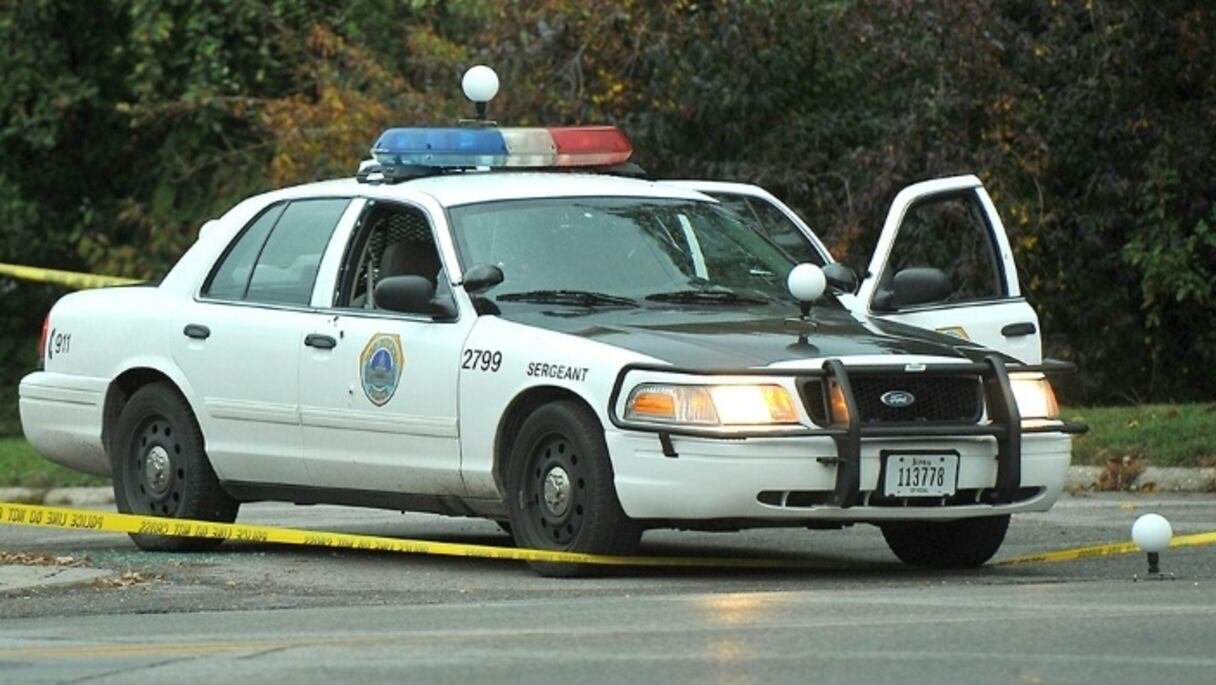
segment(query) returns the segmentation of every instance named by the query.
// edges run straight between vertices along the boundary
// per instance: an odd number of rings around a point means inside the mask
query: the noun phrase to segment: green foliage
[[[1176,173],[1171,170],[1150,169],[1148,181],[1141,190],[1140,223],[1121,252],[1124,260],[1139,276],[1141,297],[1140,302],[1151,363],[1149,382],[1150,395],[1155,382],[1209,372],[1216,367],[1216,326],[1211,325],[1211,315],[1216,309],[1216,229],[1211,224],[1216,221],[1216,203],[1206,218],[1201,218],[1192,226],[1184,226],[1178,220],[1176,192],[1181,185]],[[1189,337],[1181,340],[1178,331],[1188,331]],[[1208,325],[1193,326],[1194,321],[1206,321]]]
[[[0,104],[0,260],[146,277],[162,273],[193,239],[198,226],[248,194],[276,186],[350,173],[380,129],[397,124],[444,123],[472,112],[456,86],[464,68],[483,61],[499,70],[503,87],[490,112],[506,125],[617,122],[634,138],[638,161],[658,177],[698,177],[759,183],[797,208],[840,257],[863,266],[894,194],[908,183],[939,175],[978,172],[991,190],[1015,247],[1026,295],[1040,312],[1049,355],[1076,360],[1085,372],[1063,389],[1073,401],[1209,399],[1216,368],[1216,201],[1216,5],[1179,0],[1141,3],[1010,0],[1000,3],[864,0],[800,3],[771,0],[677,0],[673,2],[558,0],[500,3],[486,0],[319,3],[311,0],[200,4],[184,0],[28,1],[0,3],[0,73],[6,74]],[[0,318],[15,322],[14,335],[33,336],[53,292],[22,286],[0,300]]]
[[[0,487],[14,486],[39,487],[101,486],[108,484],[108,480],[69,469],[47,461],[33,450],[31,446],[22,438],[0,438]]]
[[[0,366],[0,389],[6,390],[0,394],[0,436],[21,435],[21,430],[16,387],[22,375],[33,369],[37,339],[28,339],[16,336],[0,336],[0,359],[10,360],[8,364]]]

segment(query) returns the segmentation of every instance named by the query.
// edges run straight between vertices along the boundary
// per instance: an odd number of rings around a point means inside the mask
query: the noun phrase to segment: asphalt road
[[[70,555],[110,574],[108,580],[0,594],[0,682],[140,682],[156,680],[431,682],[807,682],[1210,683],[1216,664],[1216,546],[1169,551],[1162,566],[1178,576],[1172,581],[1132,582],[1145,563],[1138,555],[1045,564],[990,566],[971,572],[922,572],[899,566],[874,528],[859,526],[841,531],[770,530],[727,534],[651,532],[643,539],[646,553],[803,558],[824,561],[825,570],[791,572],[651,571],[575,580],[543,579],[520,563],[232,544],[207,555],[141,553],[123,536],[0,526],[0,551]],[[1216,495],[1096,495],[1065,499],[1050,513],[1017,517],[998,558],[1125,539],[1134,517],[1153,510],[1170,518],[1177,534],[1216,531]],[[490,522],[329,507],[299,507],[265,504],[244,508],[240,521],[460,542],[506,544],[509,540]]]

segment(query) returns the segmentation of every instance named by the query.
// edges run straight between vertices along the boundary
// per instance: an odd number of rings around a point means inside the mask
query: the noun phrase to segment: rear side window
[[[250,224],[222,260],[203,292],[206,297],[274,304],[308,305],[321,260],[329,240],[350,200],[344,199],[301,200],[270,208]]]

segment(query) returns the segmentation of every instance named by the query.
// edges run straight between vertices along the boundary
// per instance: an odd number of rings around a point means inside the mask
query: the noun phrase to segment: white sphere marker
[[[485,103],[495,97],[499,89],[499,80],[495,71],[490,67],[483,65],[477,65],[467,70],[462,79],[462,89],[467,98],[475,103]]]
[[[1166,518],[1158,514],[1150,513],[1139,517],[1134,523],[1131,531],[1133,542],[1142,550],[1147,553],[1149,567],[1148,572],[1148,578],[1161,578],[1159,566],[1159,553],[1167,549],[1173,534],[1172,527]]]
[[[1168,546],[1173,534],[1172,528],[1167,519],[1158,514],[1150,513],[1139,517],[1133,524],[1131,533],[1134,543],[1146,553],[1158,553],[1164,551]]]
[[[825,275],[820,267],[809,263],[801,263],[794,267],[787,278],[787,288],[793,297],[803,303],[809,303],[820,298],[826,289],[827,284]]]

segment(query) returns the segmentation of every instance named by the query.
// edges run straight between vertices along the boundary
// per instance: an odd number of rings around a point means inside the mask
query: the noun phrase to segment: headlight
[[[1039,374],[1010,374],[1011,388],[1015,398],[1021,418],[1026,419],[1056,419],[1059,414],[1058,404],[1050,384],[1045,377]]]
[[[649,383],[637,386],[630,394],[625,409],[625,419],[630,420],[673,424],[720,425],[798,424],[798,414],[788,392],[779,385],[722,385],[704,386]]]

